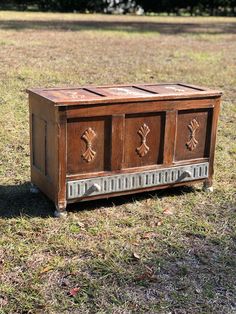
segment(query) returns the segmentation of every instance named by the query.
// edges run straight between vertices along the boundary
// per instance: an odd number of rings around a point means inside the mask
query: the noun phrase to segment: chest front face
[[[187,100],[175,102],[174,101],[142,103],[119,104],[102,106],[98,108],[95,106],[88,109],[75,107],[67,111],[67,146],[66,150],[67,158],[67,174],[68,178],[78,177],[84,178],[86,174],[90,176],[95,176],[103,173],[107,175],[120,171],[132,172],[140,169],[143,171],[158,167],[164,167],[167,165],[176,165],[184,163],[199,162],[204,162],[209,158],[212,127],[214,100],[204,100],[192,101]]]

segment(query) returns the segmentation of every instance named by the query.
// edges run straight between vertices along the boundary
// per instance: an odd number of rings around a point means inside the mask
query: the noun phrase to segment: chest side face
[[[176,161],[196,159],[201,158],[205,158],[209,157],[212,119],[213,109],[209,108],[205,109],[198,109],[182,110],[178,111],[177,118],[177,130],[176,134],[175,155],[175,159]]]

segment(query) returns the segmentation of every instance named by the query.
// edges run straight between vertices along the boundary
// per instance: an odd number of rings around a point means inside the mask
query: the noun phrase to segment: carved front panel
[[[178,112],[177,125],[177,131],[175,153],[175,160],[186,160],[200,158],[204,158],[209,157],[210,137],[211,133],[211,129],[212,109],[205,109],[203,110],[187,110]]]
[[[82,173],[91,172],[105,171],[110,169],[111,140],[110,136],[111,132],[110,117],[98,117],[94,118],[83,118],[69,119],[67,125],[67,174],[78,174]]]
[[[158,164],[162,163],[163,157],[164,126],[164,121],[165,115],[160,113],[156,113],[152,114],[143,114],[127,115],[125,121],[125,128],[124,151],[124,167],[131,168],[129,167],[134,167]]]

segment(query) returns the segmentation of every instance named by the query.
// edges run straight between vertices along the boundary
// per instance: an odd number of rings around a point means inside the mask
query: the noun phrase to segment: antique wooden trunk
[[[54,202],[57,208],[56,215],[61,216],[65,211],[68,203],[91,199],[95,199],[195,183],[203,181],[206,188],[211,188],[212,184],[213,168],[217,123],[220,106],[221,92],[191,85],[175,83],[176,84],[151,84],[86,87],[71,88],[29,89],[31,148],[31,181]]]

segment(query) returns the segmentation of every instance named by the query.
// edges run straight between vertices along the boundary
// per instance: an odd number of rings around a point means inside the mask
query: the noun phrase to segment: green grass
[[[208,313],[231,314],[236,312],[236,252],[235,248],[236,232],[236,141],[236,106],[235,102],[236,92],[236,18],[148,17],[34,13],[0,12],[0,185],[0,313],[126,313]],[[215,161],[214,194],[206,194],[197,186],[193,188],[181,188],[101,201],[82,203],[69,206],[69,217],[65,220],[52,219],[53,205],[42,195],[29,195],[29,136],[27,96],[24,90],[29,87],[41,87],[134,82],[162,82],[179,81],[225,90],[219,124]],[[79,289],[74,297],[69,294],[74,287]]]

